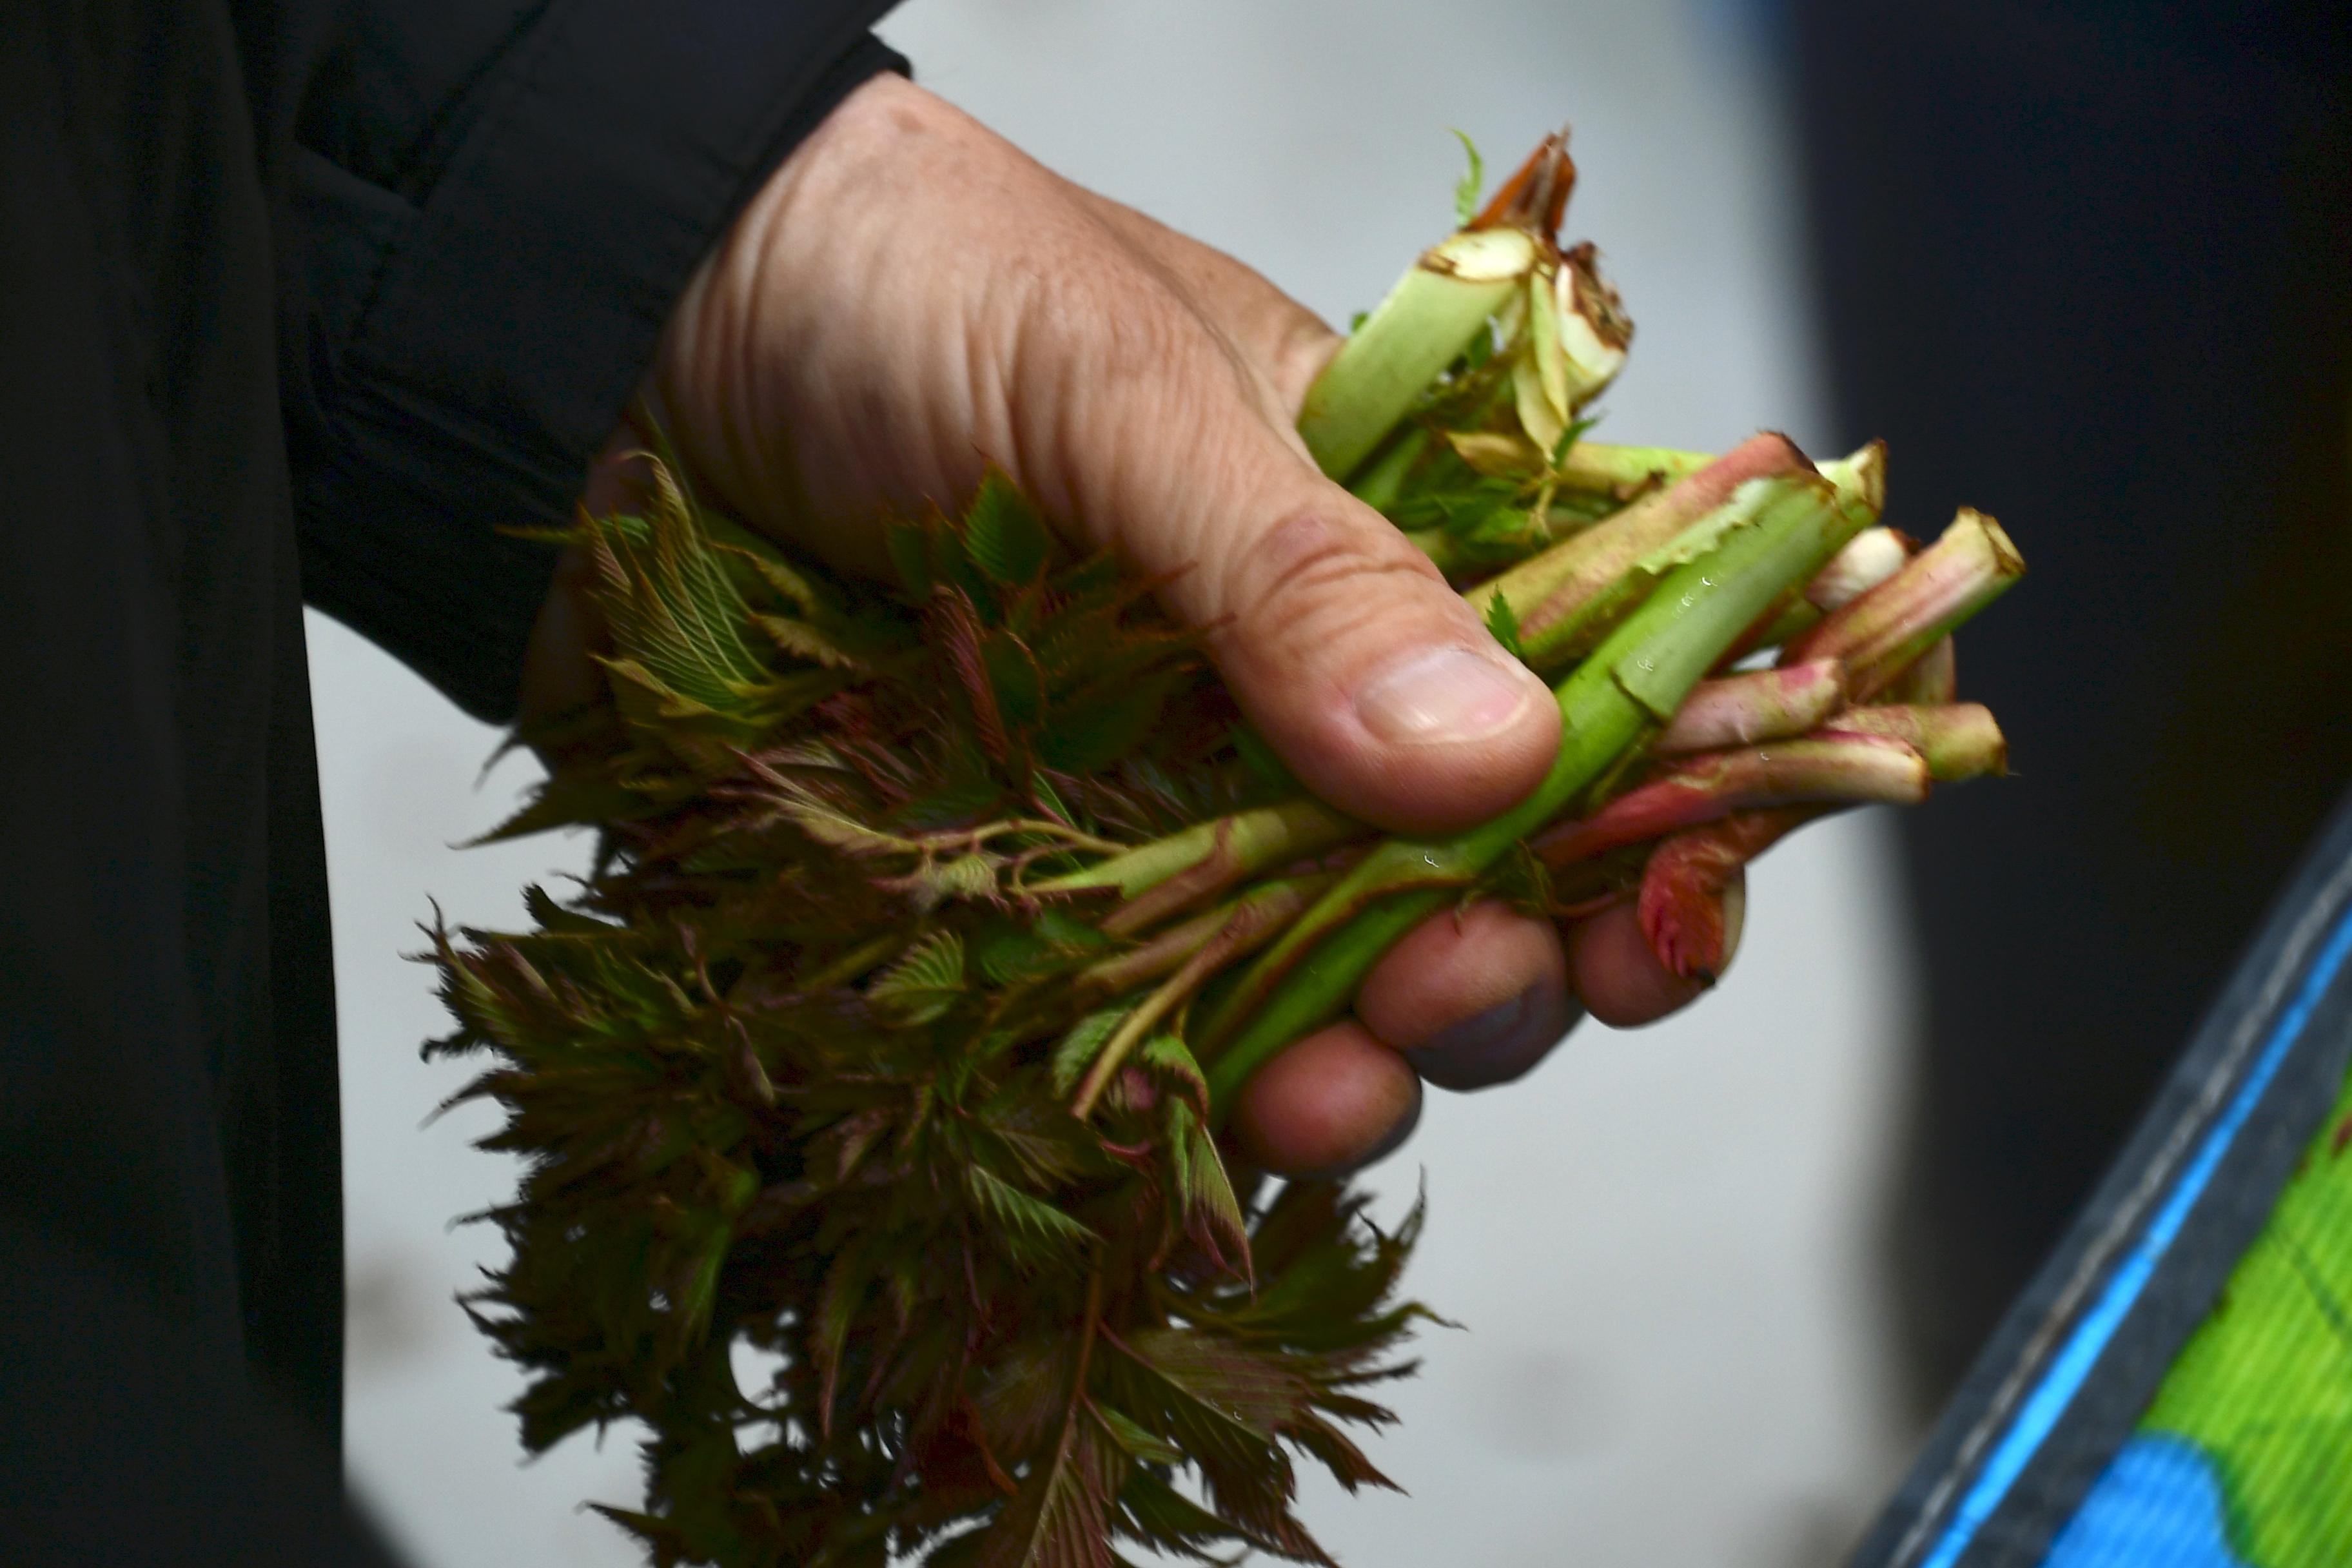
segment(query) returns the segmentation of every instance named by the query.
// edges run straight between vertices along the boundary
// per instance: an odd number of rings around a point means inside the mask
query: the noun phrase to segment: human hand
[[[989,460],[1003,466],[1071,537],[1167,578],[1168,609],[1207,632],[1211,656],[1246,715],[1302,782],[1340,809],[1391,830],[1441,833],[1490,817],[1531,790],[1559,742],[1559,712],[1546,687],[1503,650],[1426,559],[1386,521],[1320,475],[1293,429],[1299,401],[1339,340],[1320,321],[1238,262],[1055,176],[964,115],[900,78],[864,85],[771,177],[687,289],[656,358],[647,388],[693,485],[742,519],[852,572],[887,572],[880,519],[971,495]],[[1232,1130],[1247,1157],[1282,1174],[1345,1170],[1393,1150],[1418,1119],[1423,1081],[1458,1089],[1507,1082],[1531,1068],[1586,1009],[1612,1026],[1650,1022],[1696,993],[1654,960],[1626,905],[1559,929],[1491,902],[1431,919],[1386,956],[1358,993],[1354,1016],[1304,1038],[1258,1073],[1237,1100]],[[525,671],[525,714],[562,710],[593,687],[593,629],[576,571],[559,572]],[[625,481],[624,455],[643,438],[625,431],[591,477],[591,505]]]

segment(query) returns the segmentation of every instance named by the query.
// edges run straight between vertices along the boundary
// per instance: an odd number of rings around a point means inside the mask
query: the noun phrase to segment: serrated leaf
[[[1131,1005],[1097,1011],[1083,1017],[1056,1044],[1050,1066],[1051,1080],[1056,1096],[1065,1096],[1079,1082],[1131,1009]]]
[[[830,598],[815,581],[792,565],[769,540],[718,518],[705,524],[716,546],[724,555],[746,564],[765,586],[805,617],[828,614],[835,608]]]
[[[918,906],[929,908],[950,900],[994,900],[999,894],[996,858],[976,850],[928,868],[920,874],[916,890]]]
[[[983,639],[981,648],[982,664],[1004,724],[1024,730],[1036,724],[1042,716],[1044,702],[1044,678],[1033,655],[1022,642],[1001,631]]]
[[[1244,1278],[1251,1276],[1252,1265],[1246,1223],[1213,1136],[1192,1104],[1172,1099],[1168,1109],[1168,1156],[1181,1225],[1217,1264]]]
[[[1098,1405],[1094,1411],[1115,1443],[1132,1458],[1146,1464],[1181,1465],[1186,1459],[1182,1450],[1147,1430],[1113,1405]]]
[[[820,1420],[828,1426],[831,1422],[843,1358],[871,1280],[863,1249],[852,1247],[836,1258],[825,1279],[823,1294],[810,1326],[808,1353],[821,1378]]]
[[[1174,678],[1164,675],[1133,682],[1056,711],[1051,730],[1038,738],[1039,754],[1051,765],[1063,772],[1082,775],[1101,771],[1144,742],[1159,720]]]
[[[794,791],[777,801],[780,811],[811,838],[823,845],[856,856],[883,856],[907,854],[918,847],[906,838],[881,830],[805,793]]]
[[[1133,1351],[1186,1398],[1266,1438],[1273,1438],[1308,1408],[1312,1392],[1305,1379],[1267,1354],[1189,1330],[1171,1326],[1138,1331],[1128,1341]]]
[[[1161,1032],[1150,1036],[1137,1050],[1133,1064],[1168,1084],[1204,1114],[1208,1105],[1207,1081],[1198,1063],[1181,1037],[1171,1033]]]
[[[992,1448],[1009,1455],[1027,1454],[1044,1442],[1066,1410],[1077,1346],[1065,1336],[1045,1340],[1025,1340],[1008,1348],[998,1356],[974,1399],[983,1432]]]
[[[1519,621],[1506,595],[1498,587],[1490,596],[1485,618],[1486,628],[1498,643],[1516,659],[1524,661],[1526,655],[1521,642]]]
[[[966,988],[963,942],[954,931],[933,931],[867,985],[866,994],[869,1001],[907,1025],[919,1025],[938,1019],[961,998]]]
[[[1005,922],[990,927],[975,944],[972,957],[991,984],[1006,987],[1062,971],[1115,945],[1115,940],[1063,910],[1050,906],[1039,911],[1026,925]]]
[[[1378,1468],[1354,1442],[1321,1416],[1309,1415],[1289,1436],[1297,1445],[1320,1461],[1347,1491],[1354,1492],[1368,1485],[1402,1492],[1396,1482]],[[1391,1413],[1363,1401],[1343,1398],[1326,1402],[1347,1406],[1349,1418],[1381,1424],[1393,1419]]]
[[[694,506],[666,463],[656,461],[650,467],[654,502],[643,517],[590,519],[597,600],[612,636],[615,651],[607,667],[627,675],[659,700],[657,712],[719,717],[739,729],[756,730],[769,721],[768,689],[774,674],[754,646],[751,605]]]
[[[1457,226],[1466,226],[1478,215],[1484,185],[1483,158],[1474,141],[1467,133],[1454,128],[1453,132],[1462,144],[1467,158],[1467,169],[1455,186],[1454,195]]]
[[[1024,587],[1040,576],[1051,550],[1051,533],[1030,502],[1002,469],[990,467],[962,522],[963,546],[971,562],[992,581],[1002,587]]]
[[[1011,1155],[1022,1176],[1042,1189],[1054,1190],[1076,1180],[1087,1169],[1093,1153],[1091,1134],[1060,1105],[1036,1096],[1027,1084],[1012,1083],[992,1098],[975,1113],[978,1124]]]
[[[1050,1460],[1034,1468],[989,1531],[977,1560],[980,1568],[1113,1568],[1109,1542],[1109,1509],[1129,1462],[1117,1447],[1099,1436],[1097,1426],[1074,1407]]]
[[[1138,1469],[1129,1475],[1118,1498],[1120,1533],[1163,1552],[1172,1552],[1197,1562],[1221,1562],[1203,1549],[1224,1542],[1264,1547],[1268,1544],[1234,1523],[1200,1506],[1151,1469]]]
[[[783,616],[756,615],[752,620],[783,653],[829,669],[850,670],[861,668],[861,661],[846,648],[808,623]]]
[[[544,931],[572,935],[610,937],[619,934],[621,929],[607,922],[562,906],[539,884],[526,887],[524,897],[526,910]]]
[[[1082,1261],[1084,1251],[1099,1240],[1094,1232],[1056,1206],[1017,1187],[980,1164],[965,1164],[963,1171],[967,1189],[975,1204],[1006,1229],[1007,1239],[1029,1245],[1024,1249],[1032,1257],[1073,1266]]]
[[[1052,945],[1032,931],[1014,924],[1007,923],[992,927],[974,943],[973,957],[982,976],[993,986],[1008,987],[1053,970],[1057,957]]]
[[[1139,844],[1282,786],[1243,780],[1202,649],[1114,559],[1068,563],[1055,543],[1025,583],[1003,539],[935,516],[898,531],[916,595],[861,587],[736,538],[725,521],[696,513],[708,560],[663,563],[667,526],[649,512],[609,524],[613,589],[698,658],[738,633],[759,668],[734,686],[621,647],[629,716],[580,816],[607,829],[608,851],[573,910],[535,895],[536,932],[436,938],[458,1033],[439,1048],[492,1058],[469,1090],[509,1113],[492,1144],[523,1157],[520,1196],[491,1215],[514,1250],[478,1294],[477,1319],[525,1375],[517,1412],[534,1448],[600,1422],[648,1421],[647,1512],[633,1516],[653,1557],[879,1568],[938,1547],[959,1568],[991,1552],[1016,1568],[1119,1568],[1130,1529],[1168,1553],[1241,1548],[1321,1560],[1290,1510],[1295,1468],[1317,1455],[1347,1482],[1370,1471],[1331,1425],[1380,1415],[1358,1393],[1405,1322],[1389,1249],[1345,1208],[1267,1208],[1301,1280],[1267,1279],[1257,1293],[1206,1259],[1241,1259],[1253,1238],[1201,1111],[1199,1065],[1175,1038],[1145,1037],[1093,1119],[1072,1117],[1066,1100],[1123,1016],[1113,1007],[1074,1037],[1077,1015],[1101,1002],[1073,972],[1134,943],[1097,929],[1107,900],[1004,892],[1015,863],[1031,887],[1096,859],[1069,843]],[[1169,1326],[1258,1359],[1294,1393],[1282,1425],[1150,1337]],[[1496,529],[1496,492],[1439,442],[1414,477],[1438,474],[1454,527]],[[771,1374],[730,1382],[720,1348],[731,1334],[778,1358]],[[1065,773],[1038,749],[1068,719],[1084,743],[1063,760],[1109,759]],[[966,699],[975,671],[1006,744],[990,754]],[[908,897],[969,899],[909,921]],[[960,616],[964,661],[952,661],[942,600]],[[675,569],[677,605],[636,581]],[[1133,1361],[1124,1344],[1139,1334],[1167,1371]],[[750,613],[703,591],[724,578]]]
[[[1238,1354],[1255,1369],[1255,1359],[1229,1342],[1213,1342],[1199,1330],[1173,1327],[1143,1331],[1118,1342],[1102,1373],[1124,1410],[1141,1424],[1178,1444],[1201,1471],[1218,1511],[1259,1544],[1302,1561],[1328,1563],[1330,1560],[1287,1511],[1295,1491],[1295,1472],[1271,1426],[1255,1419],[1263,1399],[1237,1403],[1226,1397],[1228,1375],[1200,1373],[1200,1363]]]

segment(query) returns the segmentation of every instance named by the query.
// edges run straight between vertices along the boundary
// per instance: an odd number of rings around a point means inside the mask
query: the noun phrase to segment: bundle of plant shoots
[[[1561,749],[1536,793],[1493,822],[1440,841],[1385,837],[1304,795],[1244,724],[1201,651],[1118,560],[1074,554],[999,475],[961,510],[890,524],[895,584],[849,582],[701,507],[661,469],[644,513],[580,519],[613,642],[604,755],[558,775],[504,833],[587,824],[601,835],[597,866],[568,904],[531,889],[532,932],[436,932],[456,1034],[428,1049],[493,1058],[469,1090],[508,1112],[488,1145],[526,1156],[520,1194],[493,1214],[513,1252],[470,1310],[530,1382],[517,1408],[533,1451],[583,1426],[635,1419],[651,1430],[644,1506],[608,1510],[661,1563],[1104,1565],[1125,1543],[1211,1561],[1245,1550],[1328,1563],[1292,1510],[1297,1457],[1355,1486],[1389,1483],[1346,1431],[1389,1419],[1370,1397],[1422,1310],[1395,1294],[1421,1212],[1384,1234],[1340,1182],[1235,1183],[1216,1136],[1237,1089],[1274,1053],[1339,1014],[1374,960],[1430,913],[1483,896],[1554,915],[1632,898],[1657,956],[1681,975],[1714,976],[1736,942],[1742,865],[1802,821],[1861,802],[1916,802],[1937,782],[2000,770],[2002,737],[1984,708],[1955,702],[1950,634],[2021,570],[2000,528],[1966,510],[1926,549],[1881,525],[1883,450],[1818,465],[1772,434],[1718,457],[1588,442],[1583,410],[1622,363],[1630,328],[1590,248],[1554,242],[1574,171],[1554,137],[1479,211],[1475,162],[1457,231],[1420,258],[1313,387],[1299,426],[1320,464],[1419,541],[1559,699]]]

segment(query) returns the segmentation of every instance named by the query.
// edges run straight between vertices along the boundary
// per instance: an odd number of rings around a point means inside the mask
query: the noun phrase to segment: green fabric
[[[2352,1078],[2347,1079],[2323,1130],[2309,1147],[2261,1236],[2240,1261],[2216,1306],[2175,1363],[2141,1425],[2141,1434],[2184,1438],[2210,1459],[2221,1481],[2230,1547],[2256,1568],[2340,1568],[2352,1563]]]

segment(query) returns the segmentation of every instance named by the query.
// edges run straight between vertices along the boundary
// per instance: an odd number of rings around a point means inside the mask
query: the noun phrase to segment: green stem
[[[2021,557],[1993,519],[1964,507],[1937,542],[1913,557],[1895,574],[1832,613],[1814,629],[1783,647],[1783,664],[1832,657],[1844,660],[1854,701],[1868,701],[1930,648],[2013,584],[2025,570]]]
[[[1161,984],[1127,1015],[1100,1052],[1071,1104],[1074,1116],[1087,1118],[1128,1056],[1171,1011],[1190,999],[1203,984],[1232,963],[1258,950],[1280,932],[1334,879],[1326,875],[1269,884],[1214,912],[1217,924]]]
[[[1563,741],[1544,780],[1519,805],[1448,841],[1388,840],[1350,870],[1251,968],[1198,1037],[1218,1054],[1209,1071],[1214,1102],[1223,1109],[1256,1068],[1287,1044],[1336,1014],[1376,960],[1420,919],[1437,909],[1531,832],[1575,803],[1590,784],[1664,723],[1726,647],[1788,586],[1806,580],[1873,517],[1815,476],[1804,475],[1769,481],[1774,495],[1750,523],[1729,530],[1711,552],[1673,571],[1635,613],[1555,689],[1563,722]]]
[[[1407,477],[1429,448],[1433,434],[1425,426],[1407,429],[1383,449],[1349,488],[1352,494],[1374,509],[1384,511],[1397,500]]]
[[[1581,441],[1574,443],[1558,471],[1559,481],[1563,489],[1620,493],[1656,481],[1669,485],[1705,468],[1716,458],[1710,454],[1660,447],[1620,446]]]
[[[1929,705],[1952,703],[1957,699],[1957,670],[1955,639],[1948,634],[1934,643],[1884,686],[1873,698],[1872,702]]]
[[[1844,668],[1835,660],[1816,660],[1780,668],[1747,671],[1701,682],[1652,745],[1659,756],[1715,751],[1801,735],[1816,728],[1846,702]]]
[[[1188,899],[1206,897],[1262,869],[1327,850],[1367,831],[1363,825],[1310,798],[1238,813],[1189,828],[1028,889],[1037,894],[1070,893],[1108,887],[1131,900],[1174,879],[1189,875],[1198,879],[1187,890]]]
[[[1822,614],[1807,601],[1801,593],[1787,595],[1734,645],[1718,666],[1718,673],[1731,670],[1759,650],[1781,647],[1819,625]]]
[[[1645,562],[1700,530],[1736,525],[1752,516],[1766,492],[1744,489],[1750,481],[1805,472],[1809,466],[1801,453],[1783,437],[1767,434],[1751,438],[1719,459],[1482,584],[1466,595],[1480,612],[1499,594],[1513,610],[1524,658],[1530,667],[1547,674],[1592,648],[1663,572],[1640,570]]]
[[[1919,752],[1899,738],[1879,734],[1828,733],[1683,761],[1674,768],[1613,799],[1588,818],[1558,824],[1534,837],[1528,848],[1549,867],[1564,867],[1743,810],[1811,802],[1916,804],[1927,797],[1932,771]]]
[[[2006,741],[1990,709],[1977,702],[1915,705],[1888,704],[1852,707],[1828,721],[1823,731],[1893,737],[1920,752],[1936,782],[1953,782],[2006,773]]]
[[[1522,230],[1507,227],[1455,234],[1421,257],[1337,353],[1306,395],[1297,427],[1324,473],[1344,479],[1374,450],[1430,386],[1489,325],[1492,317],[1523,284],[1537,257],[1537,240]]]
[[[1817,626],[1826,613],[1888,576],[1902,564],[1907,552],[1902,539],[1888,528],[1872,527],[1860,533],[1810,582],[1788,593],[1726,654],[1722,666],[1734,666],[1756,649],[1781,647]],[[1821,476],[1836,485],[1842,496],[1866,506],[1874,519],[1883,513],[1885,491],[1885,446],[1875,440],[1851,455],[1819,465]]]
[[[1117,995],[1174,973],[1216,939],[1231,931],[1238,916],[1265,923],[1265,939],[1306,908],[1336,879],[1336,873],[1319,873],[1265,882],[1237,898],[1174,926],[1138,948],[1090,965],[1076,975],[1076,984],[1089,994]]]

